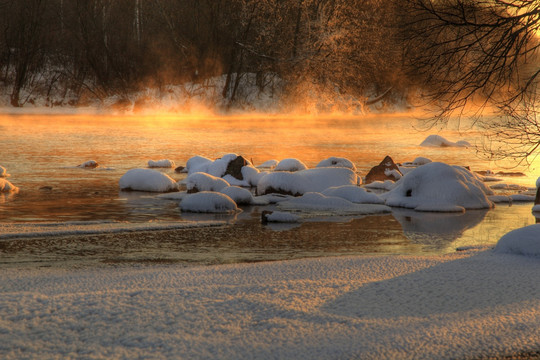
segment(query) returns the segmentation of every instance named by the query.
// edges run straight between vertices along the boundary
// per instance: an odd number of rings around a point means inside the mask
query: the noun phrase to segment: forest
[[[76,105],[115,96],[121,99],[145,88],[164,90],[168,85],[194,83],[204,86],[212,78],[223,77],[218,92],[230,107],[242,102],[242,80],[251,75],[260,91],[278,86],[282,97],[292,101],[306,93],[306,89],[366,99],[387,96],[394,99],[402,99],[420,89],[440,95],[441,86],[450,76],[461,85],[463,69],[447,65],[474,62],[474,58],[460,57],[460,42],[445,41],[460,28],[468,29],[471,24],[469,17],[480,19],[482,14],[494,21],[512,14],[508,12],[509,3],[500,0],[476,1],[452,0],[430,1],[424,0],[121,0],[0,0],[0,88],[14,107],[22,106],[34,96],[44,97],[49,105],[68,103]],[[494,39],[489,33],[479,39],[474,29],[460,39],[477,38],[471,49],[485,49]],[[538,8],[534,1],[520,0],[511,2]],[[453,53],[440,48],[455,45]],[[523,56],[519,54],[516,64],[523,64]],[[537,13],[532,15],[537,27],[539,17]],[[448,21],[443,15],[456,17]],[[523,38],[518,32],[517,42]],[[462,23],[454,23],[461,17]]]

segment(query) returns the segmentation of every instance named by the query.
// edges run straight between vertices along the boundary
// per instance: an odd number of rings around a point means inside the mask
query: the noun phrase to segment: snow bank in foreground
[[[386,200],[386,204],[390,206],[410,208],[419,211],[459,212],[467,209],[474,209],[491,208],[495,205],[486,196],[494,194],[483,183],[478,176],[461,167],[453,166],[438,162],[432,162],[419,167],[410,172],[401,179],[391,191],[380,196]]]
[[[502,253],[524,255],[538,257],[540,257],[540,224],[536,224],[514,230],[501,237],[495,248],[495,252]]]
[[[15,193],[19,192],[19,188],[17,187],[7,180],[0,178],[0,193]]]
[[[106,267],[64,269],[44,268],[33,270],[3,267],[0,285],[0,328],[2,332],[1,358],[8,360],[24,358],[77,358],[254,359],[453,359],[503,357],[521,351],[538,351],[540,335],[540,260],[485,252],[467,251],[443,256],[385,256],[306,259],[294,261],[197,267],[174,266]]]
[[[204,191],[185,196],[180,203],[181,211],[201,213],[233,213],[240,211],[234,201],[228,196],[221,193]]]
[[[349,215],[353,214],[357,215],[374,214],[386,213],[391,212],[390,208],[384,205],[366,204],[355,204],[340,197],[326,196],[322,194],[313,192],[308,192],[302,196],[278,203],[279,209],[302,211],[306,212],[329,213],[333,215]]]
[[[429,147],[469,147],[472,145],[466,141],[463,140],[455,142],[452,142],[439,135],[429,135],[420,145],[420,146]]]
[[[178,191],[178,185],[175,180],[174,180],[167,175],[155,170],[149,169],[132,169],[125,173],[119,180],[119,185],[121,190],[145,191],[152,192],[163,192]]]
[[[300,195],[309,192],[320,192],[325,190],[330,187],[346,185],[357,185],[359,181],[358,177],[351,169],[335,167],[337,168],[320,168],[310,169],[294,172],[276,172],[267,174],[260,179],[257,188],[257,193],[262,195],[273,192],[279,192],[294,195]]]
[[[176,166],[174,161],[167,159],[162,159],[160,160],[155,161],[153,160],[149,160],[148,163],[148,167],[153,168],[172,168]]]

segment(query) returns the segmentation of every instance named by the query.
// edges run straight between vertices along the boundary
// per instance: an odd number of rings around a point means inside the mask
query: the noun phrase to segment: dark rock
[[[386,156],[383,160],[379,165],[375,166],[370,170],[366,176],[365,181],[366,185],[375,181],[383,181],[388,180],[397,181],[402,175],[398,167],[394,162],[390,156]],[[399,176],[396,176],[394,172],[398,172]]]
[[[540,187],[537,189],[536,196],[534,203],[536,205],[540,204]]]
[[[245,158],[241,156],[237,156],[234,160],[230,161],[225,172],[224,176],[226,175],[230,175],[235,178],[239,180],[243,180],[242,169],[243,166],[249,165],[249,162]]]
[[[53,189],[53,187],[51,186],[43,186],[38,189],[41,191],[52,191]]]
[[[196,186],[191,187],[193,188],[187,190],[188,195],[189,194],[196,193],[200,191]]]
[[[524,173],[520,172],[508,172],[500,171],[496,174],[501,176],[516,177],[520,177],[527,176]]]
[[[261,212],[261,223],[263,224],[267,224],[268,222],[268,221],[267,217],[273,213],[273,211],[265,210]]]
[[[181,173],[185,172],[185,167],[183,166],[179,166],[175,168],[175,172],[177,173]]]

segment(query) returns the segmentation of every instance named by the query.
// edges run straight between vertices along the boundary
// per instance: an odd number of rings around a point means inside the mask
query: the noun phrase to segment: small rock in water
[[[185,167],[183,166],[179,166],[175,168],[175,172],[178,173],[182,173],[186,172],[185,169]]]
[[[93,169],[98,167],[99,165],[96,161],[92,160],[90,160],[78,165],[78,167],[88,169]]]
[[[52,191],[53,189],[53,187],[51,186],[43,186],[39,188],[39,190],[44,191]]]
[[[261,214],[261,223],[263,224],[267,224],[268,222],[268,216],[272,214],[273,212],[274,211],[264,210]]]

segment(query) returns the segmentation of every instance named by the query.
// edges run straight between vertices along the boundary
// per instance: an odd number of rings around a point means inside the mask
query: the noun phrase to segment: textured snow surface
[[[532,256],[540,258],[540,224],[536,224],[514,230],[501,237],[495,248],[495,252]]]
[[[329,258],[267,263],[182,268],[177,266],[93,268],[87,269],[2,269],[0,276],[0,359],[85,358],[250,359],[460,359],[538,350],[540,346],[540,262],[537,258],[465,250],[451,255],[428,257],[367,257]]]
[[[150,169],[133,169],[128,171],[120,178],[119,183],[120,189],[125,190],[156,192],[166,192],[178,190],[178,184],[169,176],[158,171]]]

